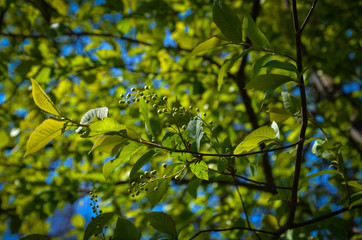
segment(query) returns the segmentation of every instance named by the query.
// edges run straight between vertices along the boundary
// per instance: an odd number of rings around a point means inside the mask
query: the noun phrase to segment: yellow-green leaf
[[[228,43],[228,41],[226,41],[217,36],[213,36],[213,37],[209,39],[198,44],[193,50],[190,55],[190,57],[197,55],[197,54],[205,51],[214,49],[220,46]]]
[[[67,130],[67,125],[66,127],[67,122],[63,121],[59,121],[54,119],[46,119],[37,127],[30,137],[27,144],[26,149],[25,157],[28,155],[33,153],[37,151],[47,145],[51,140],[60,135]]]
[[[190,164],[190,168],[193,173],[194,173],[197,178],[209,181],[208,171],[208,167],[205,161],[199,161],[201,162],[197,163]]]
[[[43,89],[42,89],[38,83],[38,82],[33,79],[31,79],[32,85],[32,92],[33,98],[37,106],[44,111],[53,115],[57,116],[61,116],[61,112],[46,94]]]
[[[127,139],[124,138],[118,135],[102,135],[104,136],[100,136],[95,143],[90,151],[91,153],[94,149],[95,150],[102,152],[105,152],[110,154],[113,155],[117,152],[120,147]]]
[[[91,132],[96,133],[119,132],[118,131],[126,129],[126,128],[124,125],[120,124],[115,120],[111,118],[105,117],[104,116],[104,120],[100,121],[97,121],[90,125],[90,128]]]
[[[275,140],[276,138],[276,134],[273,128],[266,126],[264,126],[257,129],[252,132],[246,137],[244,141],[237,146],[234,151],[234,154],[241,154],[250,151],[258,146],[262,143],[269,140]]]

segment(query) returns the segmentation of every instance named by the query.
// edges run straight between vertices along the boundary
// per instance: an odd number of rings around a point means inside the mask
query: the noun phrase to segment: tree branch
[[[194,239],[199,235],[203,233],[212,232],[232,231],[233,230],[245,230],[255,232],[263,233],[272,235],[276,234],[273,232],[262,230],[256,229],[245,227],[232,227],[234,228],[217,229],[211,229],[201,230],[190,238],[190,240]]]
[[[314,0],[314,1],[307,15],[307,16],[304,21],[302,25],[299,30],[300,33],[302,33],[302,31],[303,31],[311,16],[316,5],[318,1],[319,0]]]

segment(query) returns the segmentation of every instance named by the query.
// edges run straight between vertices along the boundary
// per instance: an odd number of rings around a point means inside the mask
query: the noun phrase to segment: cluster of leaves
[[[326,211],[325,220],[334,215],[332,203],[337,202],[344,207],[338,213],[360,208],[362,202],[357,160],[360,153],[359,147],[346,145],[354,141],[342,133],[349,125],[343,119],[334,124],[325,122],[329,117],[339,119],[339,111],[352,112],[351,107],[342,108],[346,102],[340,101],[333,109],[328,101],[322,101],[318,104],[302,95],[306,92],[313,96],[312,84],[304,90],[304,79],[312,79],[314,68],[303,68],[298,49],[296,59],[290,32],[272,30],[277,26],[282,29],[293,21],[274,3],[262,3],[263,8],[274,8],[269,15],[274,21],[262,18],[263,32],[256,23],[254,14],[248,13],[249,3],[234,2],[232,6],[225,1],[215,0],[212,7],[214,25],[209,28],[209,8],[204,9],[202,1],[187,1],[183,4],[160,1],[121,1],[118,5],[111,1],[93,7],[91,2],[85,2],[77,14],[77,20],[67,15],[67,4],[62,0],[59,5],[46,1],[30,5],[26,14],[40,13],[45,21],[52,26],[43,36],[24,31],[33,40],[24,49],[25,56],[15,70],[23,77],[31,79],[32,98],[40,110],[49,116],[44,121],[32,104],[25,105],[30,111],[23,126],[29,130],[39,123],[33,133],[23,132],[18,140],[21,147],[27,141],[25,154],[5,154],[11,165],[24,157],[27,165],[17,167],[34,170],[36,174],[14,175],[16,182],[5,187],[4,191],[9,195],[18,190],[17,196],[30,195],[21,202],[3,197],[1,209],[16,205],[16,211],[10,214],[12,232],[34,232],[33,228],[27,231],[25,222],[46,218],[67,202],[74,203],[82,194],[95,187],[101,192],[103,201],[111,204],[98,211],[97,194],[91,193],[91,209],[96,215],[85,228],[78,218],[72,221],[80,238],[87,239],[95,235],[105,238],[112,235],[114,239],[138,239],[152,235],[154,239],[181,239],[207,236],[208,232],[222,232],[223,236],[231,239],[246,236],[252,239],[282,235],[287,238],[303,239],[314,230],[320,231],[320,237],[346,237],[345,233],[339,230],[358,224],[358,210],[350,212],[323,232],[331,222],[312,219]],[[84,49],[90,53],[84,55],[56,56],[57,49],[46,41],[61,36],[80,36],[103,37],[91,42]],[[51,185],[44,184],[49,175],[41,173],[41,169],[58,159],[72,158],[73,167],[60,166],[55,169],[58,176],[53,178]],[[116,10],[123,13],[122,19],[115,24],[108,18],[94,20],[106,33],[85,31],[95,28],[87,22],[90,16],[100,16]],[[320,69],[332,75],[335,69],[320,64],[314,58],[316,42],[306,59]],[[170,29],[178,47],[164,47],[159,44],[164,37],[165,29]],[[131,68],[119,57],[124,50],[131,56],[135,56],[135,68]],[[129,43],[118,45],[117,41],[110,40],[112,50],[99,48],[104,38],[118,39]],[[329,174],[319,191],[313,178],[325,176]],[[193,9],[185,19],[173,18],[175,12],[184,12]],[[249,58],[253,64],[248,64],[241,75],[239,63]],[[250,216],[258,215],[258,211],[265,213],[260,223],[256,223]],[[306,33],[303,40],[316,41],[313,30]],[[264,180],[268,168],[273,170],[273,181]],[[29,235],[23,239],[49,239],[44,235]],[[114,67],[122,70],[124,80],[113,74]],[[57,89],[44,89],[40,86],[51,87],[53,78],[57,78]],[[316,211],[320,206],[318,198],[326,198],[323,211]],[[5,1],[4,12],[18,7]],[[145,17],[154,19],[157,27],[151,27]],[[339,194],[335,195],[324,186],[336,188]],[[249,80],[239,79],[245,72],[250,73]],[[85,32],[73,32],[79,23]],[[163,209],[145,214],[149,207]],[[149,222],[152,228],[137,229]],[[238,98],[237,87],[243,98],[242,103]],[[350,68],[343,77],[350,78]],[[157,86],[157,79],[162,79],[161,87]],[[247,103],[248,93],[253,103]],[[272,160],[272,166],[268,166],[268,158]],[[198,41],[209,38],[194,47]],[[224,60],[225,52],[231,56]],[[323,120],[317,123],[316,115]],[[304,158],[303,167],[297,170]],[[230,6],[239,10],[238,15]],[[111,35],[117,31],[122,35]],[[298,194],[309,197],[298,198]],[[38,23],[32,19],[29,24]],[[310,151],[317,157],[309,156]]]

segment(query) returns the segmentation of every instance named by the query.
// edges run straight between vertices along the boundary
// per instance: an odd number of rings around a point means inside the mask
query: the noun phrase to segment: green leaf
[[[131,142],[131,143],[123,147],[123,148],[118,158],[108,161],[103,165],[103,174],[105,179],[107,180],[114,169],[115,169],[121,165],[129,160],[132,155],[136,153],[141,146],[141,145],[135,142]]]
[[[272,60],[268,62],[262,67],[267,68],[275,68],[284,70],[296,73],[297,74],[299,73],[297,68],[296,67],[296,66],[291,63],[287,62],[283,62],[276,60]]]
[[[194,177],[193,178],[188,184],[187,191],[191,197],[193,197],[195,200],[197,197],[197,189],[200,185],[202,181],[200,178]]]
[[[254,50],[253,48],[250,48],[243,50],[241,53],[235,56],[230,59],[226,60],[223,64],[218,73],[217,84],[218,82],[218,91],[220,91],[222,86],[225,74],[231,70],[231,69],[239,59],[253,50]]]
[[[267,54],[257,60],[254,64],[253,67],[253,76],[255,77],[260,74],[266,74],[266,72],[265,70],[261,71],[263,66],[264,65],[269,61],[272,55],[273,54]]]
[[[36,82],[41,83],[47,83],[49,81],[51,70],[51,68],[47,67],[43,67],[40,72],[39,72],[35,78]]]
[[[269,46],[269,42],[265,35],[263,34],[255,23],[251,16],[246,12],[244,12],[245,15],[243,21],[243,25],[242,27],[245,34],[252,42],[255,46],[263,48],[268,48]]]
[[[71,222],[74,227],[83,229],[85,224],[85,220],[83,216],[79,214],[76,214],[72,216],[71,221]]]
[[[147,214],[147,217],[152,227],[159,231],[160,232],[165,233],[173,237],[173,239],[177,239],[177,234],[176,225],[172,217],[167,214],[163,212],[152,212]]]
[[[263,74],[265,75],[260,75],[255,78],[246,85],[247,90],[248,89],[253,89],[262,91],[273,90],[284,84],[294,80],[290,77],[276,74]]]
[[[298,122],[301,123],[302,119],[301,107],[301,103],[299,99],[291,95],[290,93],[286,92],[282,92],[282,98],[284,107],[287,111],[291,113],[292,117]]]
[[[198,163],[194,163],[190,164],[190,168],[191,170],[195,175],[197,177],[200,179],[207,180],[207,181],[209,180],[208,173],[208,167],[205,161],[204,162],[203,160]]]
[[[274,121],[279,124],[283,122],[292,116],[291,115],[288,111],[287,111],[283,109],[275,108],[271,108],[269,109],[270,121]]]
[[[312,148],[312,153],[316,155],[317,157],[322,158],[323,158],[331,160],[335,159],[335,157],[333,153],[329,150],[324,149],[324,145],[326,142],[325,140],[317,139],[314,144]]]
[[[137,171],[143,166],[151,160],[156,153],[156,151],[155,150],[151,150],[147,152],[139,159],[138,160],[133,167],[130,173],[130,181],[133,181],[135,178]]]
[[[209,39],[198,44],[193,50],[190,55],[190,57],[197,55],[199,53],[217,48],[218,47],[229,43],[230,42],[226,41],[218,36],[213,36],[213,37]]]
[[[51,238],[47,237],[49,236],[38,234],[33,234],[29,235],[25,237],[20,238],[20,240],[51,240]]]
[[[242,27],[240,19],[235,14],[224,2],[219,0],[215,0],[213,6],[213,20],[217,26],[222,32],[225,37],[234,43],[238,43],[242,42],[242,31],[241,27]]]
[[[85,125],[91,122],[95,117],[99,119],[103,119],[104,117],[108,117],[108,108],[106,107],[100,107],[102,108],[98,108],[90,110],[86,113],[83,116],[80,122],[80,124],[84,124]],[[80,132],[82,129],[82,127],[79,127],[76,131],[76,132]]]
[[[108,212],[110,213],[106,213],[100,214],[93,219],[87,226],[84,232],[83,240],[87,240],[92,236],[95,234],[100,234],[102,230],[102,228],[98,228],[97,225],[103,226],[107,224],[112,218],[115,214],[112,212]]]
[[[153,133],[150,121],[149,116],[148,104],[143,100],[142,99],[139,103],[139,110],[141,115],[143,116],[145,123],[146,130],[150,133],[152,137],[155,137],[154,133]]]
[[[353,180],[352,181],[348,181],[348,185],[351,187],[355,188],[361,191],[362,189],[362,183],[361,181]]]
[[[32,85],[32,93],[35,104],[41,109],[46,112],[51,114],[55,116],[61,116],[61,112],[60,111],[57,107],[46,94],[43,90],[38,83],[38,82],[33,79],[31,79]]]
[[[116,132],[126,129],[126,128],[124,125],[120,124],[115,120],[111,118],[105,117],[104,116],[104,120],[93,122],[95,123],[90,124],[90,126],[89,127],[92,133],[103,134],[103,133]]]
[[[264,126],[257,129],[252,132],[245,138],[243,142],[242,142],[235,148],[234,153],[235,154],[240,154],[248,152],[260,145],[260,144],[264,142],[276,140],[276,136],[275,132],[273,128],[266,126]]]
[[[112,155],[116,154],[122,144],[128,140],[118,135],[102,135],[104,136],[100,136],[95,143],[92,148],[89,152],[90,153],[95,150],[102,152],[108,153],[108,154]]]
[[[199,118],[195,120],[191,120],[188,124],[187,129],[190,137],[196,140],[196,150],[199,151],[200,149],[201,140],[203,136],[203,128],[201,125],[202,122]]]
[[[138,240],[141,238],[141,234],[140,233],[131,221],[125,219],[119,218],[118,219],[116,224],[116,228],[114,233],[115,235],[115,239],[118,240]]]
[[[63,121],[61,121],[50,118],[43,121],[35,130],[30,137],[27,143],[25,157],[39,150],[48,144],[51,140],[65,132],[68,128],[67,126],[67,122]]]

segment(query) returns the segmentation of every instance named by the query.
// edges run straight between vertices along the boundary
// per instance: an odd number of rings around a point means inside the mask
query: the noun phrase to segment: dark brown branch
[[[199,235],[203,233],[212,232],[232,231],[233,230],[243,230],[262,233],[273,235],[276,233],[272,232],[263,230],[256,229],[245,227],[232,227],[234,228],[217,229],[211,229],[201,230],[191,237],[190,240],[194,239]]]
[[[362,204],[359,204],[354,206],[350,209],[349,207],[345,207],[336,211],[332,212],[329,213],[306,221],[294,224],[293,229],[302,227],[316,223],[322,221],[340,214],[347,211],[355,209],[362,208]]]

